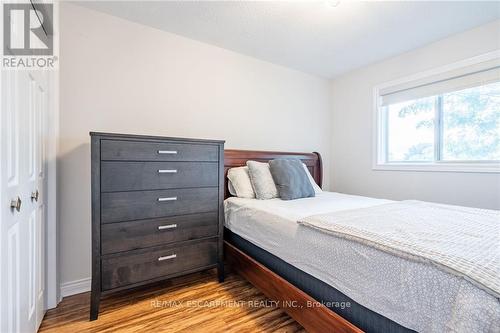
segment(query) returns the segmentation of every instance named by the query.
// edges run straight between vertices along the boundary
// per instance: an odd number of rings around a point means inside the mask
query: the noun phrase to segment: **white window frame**
[[[373,88],[373,144],[372,170],[402,171],[419,171],[442,172],[464,172],[487,173],[500,173],[500,161],[444,161],[422,162],[387,162],[387,121],[385,112],[381,112],[382,108],[379,107],[380,95],[380,91],[387,88],[451,71],[483,62],[500,58],[500,50],[496,50],[491,52],[444,66],[415,74],[404,78],[388,82],[378,85]]]

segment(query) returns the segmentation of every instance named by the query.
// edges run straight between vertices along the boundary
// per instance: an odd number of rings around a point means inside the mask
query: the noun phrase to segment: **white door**
[[[0,259],[0,302],[1,309],[0,318],[0,332],[27,332],[36,332],[43,318],[45,307],[44,301],[45,279],[44,262],[47,194],[46,177],[46,161],[45,152],[47,132],[47,119],[46,76],[43,72],[35,73],[24,71],[2,71],[1,78],[0,157]]]

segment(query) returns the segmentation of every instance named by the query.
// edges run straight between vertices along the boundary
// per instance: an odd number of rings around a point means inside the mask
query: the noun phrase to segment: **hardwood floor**
[[[89,322],[89,310],[90,292],[65,298],[56,309],[48,311],[41,325],[39,332],[69,332],[73,333],[88,332],[306,332],[302,327],[279,308],[275,307],[262,293],[241,277],[235,274],[228,274],[224,283],[217,283],[216,271],[208,271],[133,290],[115,293],[104,297],[101,303],[101,309],[98,320]]]

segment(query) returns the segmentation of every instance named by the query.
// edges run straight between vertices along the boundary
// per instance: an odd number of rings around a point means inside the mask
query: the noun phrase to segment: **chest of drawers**
[[[90,319],[94,321],[98,317],[100,297],[104,294],[134,287],[202,270],[217,268],[219,281],[223,281],[223,195],[224,141],[172,138],[91,132],[92,245],[92,279]]]

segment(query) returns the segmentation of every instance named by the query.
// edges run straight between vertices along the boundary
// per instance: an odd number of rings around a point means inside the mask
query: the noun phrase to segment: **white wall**
[[[61,283],[66,283],[90,277],[91,234],[90,203],[90,166],[89,131],[102,131],[188,137],[226,139],[226,148],[322,152],[327,171],[331,149],[330,85],[328,81],[312,76],[168,33],[62,2],[60,10],[60,147],[59,206],[61,266]],[[328,171],[324,182],[328,185]]]
[[[392,199],[415,199],[486,208],[500,209],[500,174],[426,172],[372,171],[373,98],[373,86],[464,59],[500,48],[500,20],[471,30],[448,38],[421,48],[364,68],[350,72],[332,81],[333,124],[331,182],[331,187],[336,191]]]

